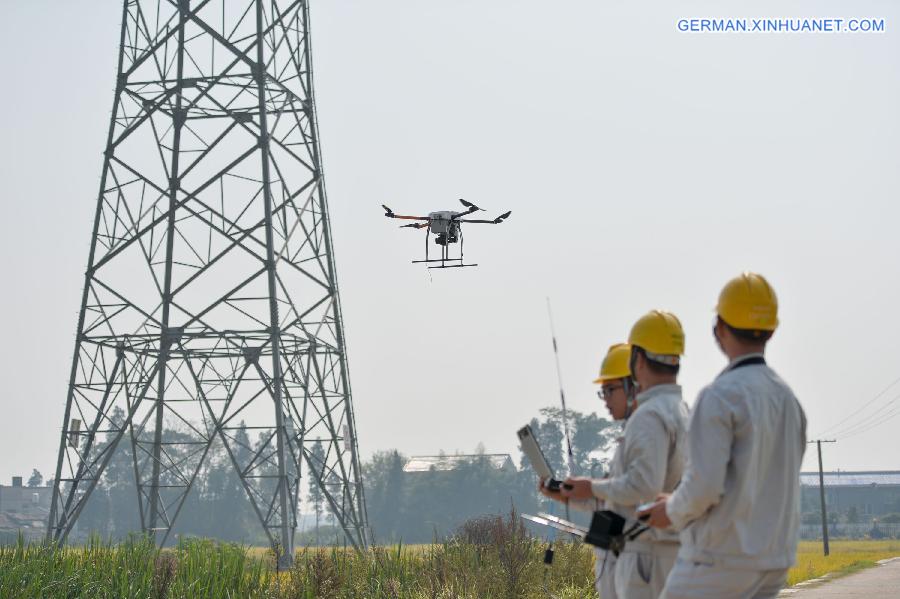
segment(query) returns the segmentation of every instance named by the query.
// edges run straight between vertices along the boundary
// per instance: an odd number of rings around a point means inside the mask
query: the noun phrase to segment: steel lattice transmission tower
[[[315,111],[307,2],[282,0],[128,0],[124,2],[117,82],[77,333],[47,537],[64,543],[116,449],[131,447],[141,527],[164,544],[212,446],[221,442],[271,543],[283,552],[282,565],[290,563],[302,474],[314,477],[352,545],[366,547],[368,532]],[[241,422],[258,440],[249,444],[236,434]]]

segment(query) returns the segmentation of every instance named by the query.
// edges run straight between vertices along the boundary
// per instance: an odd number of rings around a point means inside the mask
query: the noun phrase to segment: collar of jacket
[[[636,399],[638,406],[640,406],[647,402],[652,400],[657,397],[665,395],[676,395],[680,398],[682,395],[682,387],[678,384],[673,383],[671,384],[660,384],[638,394],[635,399]]]
[[[760,352],[753,352],[755,353],[750,353],[739,356],[730,361],[726,368],[721,372],[719,376],[738,367],[742,363],[746,361],[751,359],[762,358],[764,359],[764,354]]]

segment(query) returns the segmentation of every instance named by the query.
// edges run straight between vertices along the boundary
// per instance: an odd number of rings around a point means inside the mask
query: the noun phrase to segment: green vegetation
[[[270,577],[269,568],[263,561],[249,559],[245,550],[236,546],[197,540],[184,542],[175,549],[157,551],[150,539],[133,537],[117,545],[105,544],[95,539],[84,547],[60,549],[52,546],[27,545],[20,540],[16,545],[0,547],[0,598],[143,598],[194,597],[198,599],[232,597],[265,597]]]
[[[548,588],[557,598],[593,596],[592,553],[585,546],[568,543],[558,545],[553,569],[548,570],[542,563],[544,544],[528,535],[515,512],[506,517],[485,518],[467,523],[452,540],[427,546],[376,548],[364,553],[338,548],[311,548],[298,552],[293,569],[279,573],[272,570],[273,556],[233,545],[202,541],[184,541],[176,548],[157,551],[149,540],[134,537],[116,546],[93,541],[85,547],[61,549],[20,543],[0,550],[0,594],[4,599],[118,598],[177,599],[209,598],[318,599],[362,597],[371,598],[510,598],[546,597]]]
[[[877,560],[900,556],[900,541],[892,540],[840,540],[830,542],[830,555],[826,558],[822,553],[822,541],[801,541],[798,547],[796,566],[789,571],[788,584],[793,585],[803,581],[820,577],[827,573],[845,574],[876,565]]]
[[[341,548],[308,548],[298,552],[293,569],[275,573],[270,551],[204,540],[183,541],[175,548],[158,551],[148,539],[134,536],[116,546],[94,540],[85,546],[61,549],[22,543],[0,548],[0,597],[6,599],[133,598],[137,599],[240,598],[281,599],[340,599],[354,597],[404,599],[461,598],[542,598],[550,595],[564,599],[594,597],[592,564],[593,554],[587,545],[558,543],[553,568],[543,566],[544,543],[528,535],[514,512],[505,518],[491,517],[468,521],[450,540],[426,545],[377,547],[363,553]],[[832,555],[824,559],[819,543],[804,542],[799,546],[797,566],[789,572],[789,585],[830,572],[846,573],[873,565],[877,560],[900,555],[900,541],[839,541],[832,544]]]

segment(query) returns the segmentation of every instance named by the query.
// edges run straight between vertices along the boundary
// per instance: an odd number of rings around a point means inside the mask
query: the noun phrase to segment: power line
[[[851,420],[861,415],[868,407],[874,403],[898,383],[900,383],[900,377],[898,377],[870,400],[857,409],[855,413],[849,416],[850,421]],[[820,432],[819,436],[823,436],[826,434],[831,434],[832,431],[843,428],[847,428],[848,419],[846,418]]]
[[[894,418],[900,414],[900,405],[893,410],[880,418],[875,422],[868,426],[857,430],[845,433],[838,437],[840,439],[845,439],[857,436],[878,427]]]
[[[842,436],[852,432],[854,433],[860,430],[866,429],[872,426],[876,426],[882,422],[885,414],[892,413],[892,406],[900,400],[900,394],[890,400],[870,414],[864,417],[856,423],[850,424],[831,433],[831,436]]]

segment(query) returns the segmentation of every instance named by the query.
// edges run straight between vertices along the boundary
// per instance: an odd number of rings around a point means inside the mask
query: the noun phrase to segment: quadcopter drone
[[[500,224],[510,215],[511,211],[505,213],[492,220],[466,219],[464,217],[482,209],[463,199],[459,199],[466,210],[462,212],[450,211],[438,211],[429,213],[428,216],[412,216],[395,214],[389,207],[382,205],[385,210],[385,217],[409,220],[423,221],[400,226],[403,228],[426,229],[425,240],[425,260],[413,260],[412,263],[441,263],[427,268],[443,268],[477,266],[477,264],[465,264],[463,258],[463,237],[460,223]],[[434,234],[434,242],[441,247],[441,257],[433,259],[429,257],[428,233]],[[459,243],[459,257],[450,257],[449,245]]]

